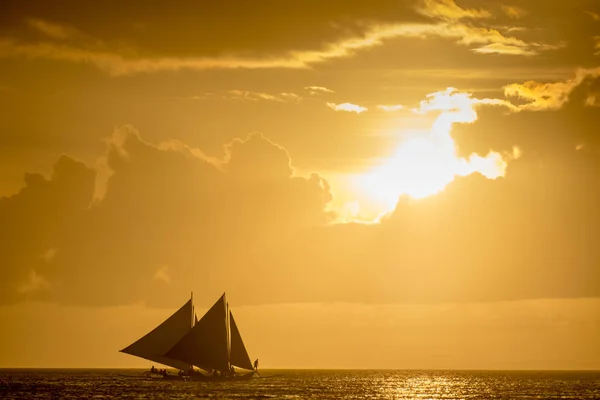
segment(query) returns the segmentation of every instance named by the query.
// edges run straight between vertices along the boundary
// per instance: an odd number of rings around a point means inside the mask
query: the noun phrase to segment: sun
[[[384,206],[386,210],[392,210],[401,195],[407,195],[413,198],[418,199],[437,194],[445,188],[454,178],[460,162],[455,156],[455,150],[448,148],[448,144],[437,140],[430,134],[414,134],[407,137],[399,146],[392,157],[388,158],[386,162],[359,176],[357,182],[361,190],[366,193],[376,202]]]
[[[376,203],[383,213],[393,210],[400,196],[407,195],[415,199],[419,199],[439,193],[458,176],[465,176],[476,172],[490,179],[495,179],[505,175],[508,160],[517,158],[521,152],[516,147],[511,154],[502,154],[492,151],[484,156],[474,153],[466,158],[458,156],[458,148],[451,134],[454,123],[471,123],[477,120],[476,106],[483,104],[496,104],[488,99],[473,99],[470,94],[458,92],[451,87],[443,91],[434,93],[421,103],[420,108],[412,111],[418,114],[424,114],[431,111],[438,113],[429,130],[425,131],[402,131],[403,140],[399,144],[392,156],[386,159],[379,165],[364,173],[357,176],[355,182],[358,190],[369,198],[371,202]]]

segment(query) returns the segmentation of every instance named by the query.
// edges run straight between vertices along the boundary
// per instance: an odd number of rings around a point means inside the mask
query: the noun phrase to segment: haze
[[[562,2],[469,0],[275,1],[80,2],[4,1],[0,11],[0,367],[148,367],[151,363],[117,352],[153,328],[186,301],[192,291],[199,316],[225,291],[252,359],[260,358],[262,368],[600,369],[600,70],[600,2],[588,0]]]

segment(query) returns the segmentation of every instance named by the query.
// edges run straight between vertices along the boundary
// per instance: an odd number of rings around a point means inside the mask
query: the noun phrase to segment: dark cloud
[[[133,1],[126,4],[116,1],[91,1],[86,4],[71,0],[60,0],[50,5],[42,1],[31,0],[7,4],[0,20],[1,32],[36,39],[41,35],[39,31],[28,32],[23,23],[26,18],[35,18],[59,25],[77,28],[96,40],[92,43],[117,45],[121,49],[129,49],[131,54],[146,55],[201,55],[214,56],[245,52],[255,55],[275,51],[312,49],[317,45],[359,32],[357,22],[374,20],[381,21],[419,21],[424,20],[413,11],[413,1],[376,0],[368,3],[361,2],[335,1],[325,3],[316,0],[292,1],[283,2],[275,0],[249,2],[237,0],[209,1],[175,1],[166,6],[162,2]]]
[[[301,68],[307,65],[351,56],[358,50],[379,46],[380,41],[408,37],[412,40],[397,42],[397,53],[410,53],[413,47],[437,63],[441,50],[446,51],[448,40],[469,47],[469,52],[458,50],[464,65],[462,54],[475,56],[474,61],[484,54],[536,55],[565,48],[564,36],[570,39],[574,26],[563,26],[551,35],[547,32],[556,16],[543,15],[542,21],[536,21],[536,29],[513,25],[514,20],[504,15],[499,6],[482,1],[461,6],[452,1],[407,0],[403,1],[379,0],[370,3],[336,1],[325,4],[311,0],[283,2],[269,0],[256,3],[226,0],[218,3],[182,1],[166,9],[162,4],[150,2],[121,4],[110,1],[83,5],[72,1],[59,2],[50,7],[35,1],[12,4],[7,10],[0,33],[0,56],[46,59],[93,65],[114,76],[146,72],[187,69],[205,70],[215,68]],[[553,65],[564,65],[565,54],[569,60],[593,60],[593,51],[583,52],[579,47],[573,52],[566,51],[550,59]],[[424,60],[419,56],[416,60],[390,57],[388,49],[376,57],[365,57],[366,61],[376,58],[380,68],[383,61],[405,68],[412,62]],[[501,60],[502,65],[522,66],[514,60]],[[581,43],[581,33],[573,37],[575,43]],[[493,16],[499,25],[490,25],[489,19]],[[492,58],[490,65],[495,67],[497,60]],[[32,9],[36,9],[36,15],[29,15]],[[422,47],[425,37],[429,43]]]
[[[0,302],[6,303],[33,297],[42,293],[35,293],[44,288],[46,281],[42,274],[58,253],[58,249],[64,246],[63,238],[78,225],[78,221],[86,213],[94,191],[94,172],[83,164],[63,155],[56,163],[50,180],[39,174],[25,174],[25,186],[19,193],[12,196],[0,198],[0,286]]]
[[[70,216],[53,212],[51,221],[39,221],[31,216],[22,224],[34,232],[40,224],[53,228],[46,243],[31,240],[27,235],[14,236],[9,229],[6,233],[25,243],[17,255],[29,254],[38,258],[48,249],[57,249],[52,258],[36,269],[36,279],[45,281],[30,295],[48,297],[67,303],[118,304],[144,299],[153,301],[155,294],[180,293],[181,289],[228,287],[230,280],[238,282],[245,275],[241,255],[259,245],[268,245],[273,238],[300,227],[325,224],[331,217],[324,209],[331,198],[328,183],[314,173],[308,178],[293,176],[287,151],[260,135],[251,135],[245,140],[237,140],[225,147],[225,161],[208,159],[197,151],[177,142],[170,142],[157,147],[141,140],[135,132],[125,131],[111,143],[107,158],[112,174],[107,185],[105,196],[67,226]],[[45,207],[37,203],[30,204],[20,200],[34,188],[40,185],[41,177],[34,176],[23,191],[12,199],[3,199],[8,216],[11,203],[32,215]],[[9,268],[6,295],[15,295],[19,281],[29,272],[25,262]],[[56,185],[74,192],[84,185],[75,181],[57,180]],[[67,202],[64,208],[74,214],[78,208]],[[48,200],[43,192],[36,197],[42,204]],[[59,171],[64,161],[60,161],[55,168]]]

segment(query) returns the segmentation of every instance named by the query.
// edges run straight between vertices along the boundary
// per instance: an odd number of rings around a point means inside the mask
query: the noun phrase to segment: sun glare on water
[[[358,189],[383,208],[382,212],[388,212],[394,209],[400,195],[406,195],[418,199],[437,194],[458,176],[464,176],[474,173],[479,173],[492,180],[505,175],[508,160],[519,156],[518,149],[514,149],[513,154],[501,154],[492,150],[485,156],[471,154],[468,158],[458,157],[457,147],[451,135],[451,130],[454,123],[471,123],[477,120],[476,106],[484,104],[493,105],[507,105],[502,100],[490,99],[473,99],[469,93],[460,93],[451,87],[444,91],[431,94],[413,112],[421,114],[432,112],[439,113],[428,132],[416,132],[408,133],[393,155],[382,164],[357,177]]]

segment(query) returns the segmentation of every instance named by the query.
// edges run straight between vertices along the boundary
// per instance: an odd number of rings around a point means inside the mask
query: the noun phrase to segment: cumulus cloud
[[[27,175],[25,187],[16,196],[0,199],[0,232],[10,240],[0,242],[1,303],[13,302],[31,298],[78,304],[129,304],[139,302],[172,306],[192,287],[199,302],[208,303],[224,290],[233,294],[240,304],[336,301],[368,303],[430,302],[600,295],[596,265],[600,262],[599,237],[593,227],[600,225],[598,159],[585,157],[585,149],[573,153],[564,163],[540,168],[538,164],[513,162],[505,178],[492,181],[477,173],[455,179],[439,195],[416,200],[401,198],[394,210],[380,224],[331,223],[336,216],[329,211],[332,197],[328,182],[319,175],[299,176],[286,149],[258,133],[225,145],[222,156],[215,160],[180,142],[151,144],[129,129],[113,137],[106,159],[112,171],[103,199],[90,205],[94,187],[94,171],[65,156],[58,161],[52,176]],[[467,121],[473,118],[469,107],[487,106],[486,102],[452,91],[444,91],[427,99],[418,109]],[[360,211],[359,205],[349,201],[343,211],[350,216]],[[40,257],[50,249],[58,249],[51,258]],[[528,176],[533,184],[523,185],[522,176]]]
[[[93,172],[82,164],[65,157],[58,160],[51,181],[37,175],[27,175],[25,188],[15,196],[0,200],[0,225],[3,237],[12,238],[0,244],[2,269],[0,302],[13,302],[26,295],[54,299],[67,303],[80,302],[95,304],[130,302],[145,297],[148,292],[178,290],[183,280],[192,278],[197,269],[211,275],[211,281],[198,280],[205,289],[210,283],[233,288],[261,269],[240,269],[248,252],[255,251],[255,246],[271,246],[295,230],[326,224],[335,217],[327,208],[331,200],[329,184],[316,173],[306,177],[298,176],[285,149],[259,134],[232,141],[224,147],[223,156],[217,160],[206,157],[202,152],[175,141],[153,145],[142,140],[138,133],[128,128],[116,133],[110,144],[106,160],[112,172],[106,184],[105,193],[101,200],[91,203],[94,187]],[[51,256],[41,257],[49,249],[56,249]],[[229,282],[235,274],[237,283]],[[105,296],[108,289],[112,296]]]
[[[13,196],[0,198],[0,235],[3,239],[0,244],[0,302],[4,303],[18,300],[20,296],[35,293],[41,295],[49,289],[47,272],[49,267],[56,259],[65,244],[62,240],[67,232],[74,229],[87,210],[92,198],[94,187],[94,172],[83,164],[63,155],[56,163],[51,176],[47,178],[39,174],[26,174],[24,178],[25,185],[21,191]]]
[[[270,140],[259,133],[250,134],[246,139],[235,139],[230,143],[225,146],[224,169],[236,177],[242,177],[247,181],[258,180],[267,180],[278,181],[290,179],[294,173],[290,156],[286,149]]]
[[[347,102],[338,104],[330,102],[325,103],[327,106],[335,111],[355,112],[355,113],[359,114],[368,110],[366,107],[361,106]]]

